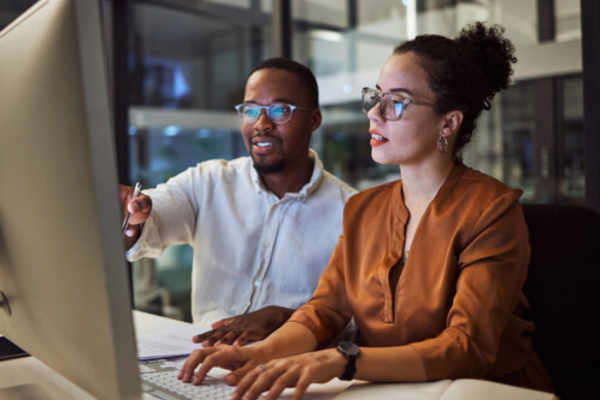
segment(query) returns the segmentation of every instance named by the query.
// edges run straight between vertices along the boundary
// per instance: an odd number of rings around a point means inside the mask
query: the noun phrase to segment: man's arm
[[[212,324],[213,330],[198,335],[192,338],[195,343],[201,343],[205,347],[209,347],[220,343],[239,345],[241,346],[249,342],[254,341],[263,340],[287,321],[295,310],[277,306],[269,306],[262,309],[246,314],[240,315],[222,320]]]

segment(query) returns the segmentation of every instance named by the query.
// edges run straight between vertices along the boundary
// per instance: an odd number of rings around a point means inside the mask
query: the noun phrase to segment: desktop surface
[[[2,398],[2,391],[12,387],[44,383],[46,391],[50,389],[57,392],[64,393],[67,397],[60,398],[60,400],[95,400],[97,399],[45,365],[34,357],[28,357],[0,362],[0,400],[23,400],[16,397]],[[191,324],[137,311],[133,311],[133,317],[137,338],[145,334],[180,326],[187,326]],[[305,400],[328,400],[333,399],[351,383],[335,380],[327,384],[310,386],[309,393],[305,396]],[[144,393],[143,400],[158,400],[154,396]],[[292,389],[288,389],[281,398],[291,398]],[[51,397],[47,400],[56,400]]]
[[[483,381],[464,380],[452,381],[448,380],[424,383],[400,384],[372,384],[358,381],[354,381],[352,387],[348,388],[351,383],[335,379],[329,383],[320,385],[311,385],[305,399],[310,400],[340,400],[379,399],[427,400],[446,399],[451,400],[473,398],[492,400],[497,400],[509,398],[516,400],[556,400],[555,396],[542,392]],[[34,357],[27,357],[0,362],[0,400],[28,400],[28,397],[2,397],[2,391],[8,388],[30,384],[43,384],[47,390],[63,393],[69,397],[56,397],[56,400],[97,400],[96,399],[45,365]],[[191,324],[137,311],[133,311],[133,318],[138,339],[146,334],[177,327],[182,327],[188,329]],[[446,389],[455,386],[459,390],[461,385],[469,385],[468,389],[475,397],[456,397]],[[290,399],[294,389],[287,389],[280,398],[285,399]],[[146,393],[142,396],[144,400],[157,400],[152,396]],[[47,400],[55,400],[52,396]],[[199,332],[203,329],[198,327]]]

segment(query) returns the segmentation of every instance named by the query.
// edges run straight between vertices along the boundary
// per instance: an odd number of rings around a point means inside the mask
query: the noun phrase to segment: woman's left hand
[[[299,355],[275,360],[266,364],[262,364],[249,371],[245,376],[236,386],[233,399],[241,399],[248,400],[257,399],[261,393],[268,391],[265,400],[277,399],[285,388],[296,387],[292,400],[301,400],[311,383],[324,383],[342,375],[347,361],[345,357],[334,348]]]

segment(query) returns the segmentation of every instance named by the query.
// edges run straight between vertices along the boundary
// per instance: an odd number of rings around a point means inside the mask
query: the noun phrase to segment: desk
[[[395,384],[375,385],[356,382],[351,389],[341,394],[350,384],[336,379],[324,385],[311,385],[309,392],[305,397],[306,400],[346,400],[372,398],[414,400],[436,400],[443,391],[451,382],[445,381],[415,384]],[[35,358],[31,357],[27,357],[0,362],[0,388],[15,386],[30,383],[51,382],[59,387],[76,400],[97,400]],[[496,400],[509,398],[515,400],[549,400],[556,399],[554,396],[540,392],[516,388],[477,380],[475,391],[477,399]],[[148,333],[186,323],[145,313],[134,311],[133,316],[137,335]],[[289,389],[284,392],[282,398],[289,399],[293,390]],[[144,400],[157,399],[144,396]],[[458,399],[457,396],[450,399]]]

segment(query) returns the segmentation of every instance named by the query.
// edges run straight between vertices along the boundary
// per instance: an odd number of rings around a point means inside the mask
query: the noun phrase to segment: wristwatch
[[[352,380],[356,371],[356,361],[360,354],[360,350],[358,346],[354,343],[349,341],[343,341],[338,344],[337,350],[346,357],[347,363],[344,372],[340,378],[342,380]]]

